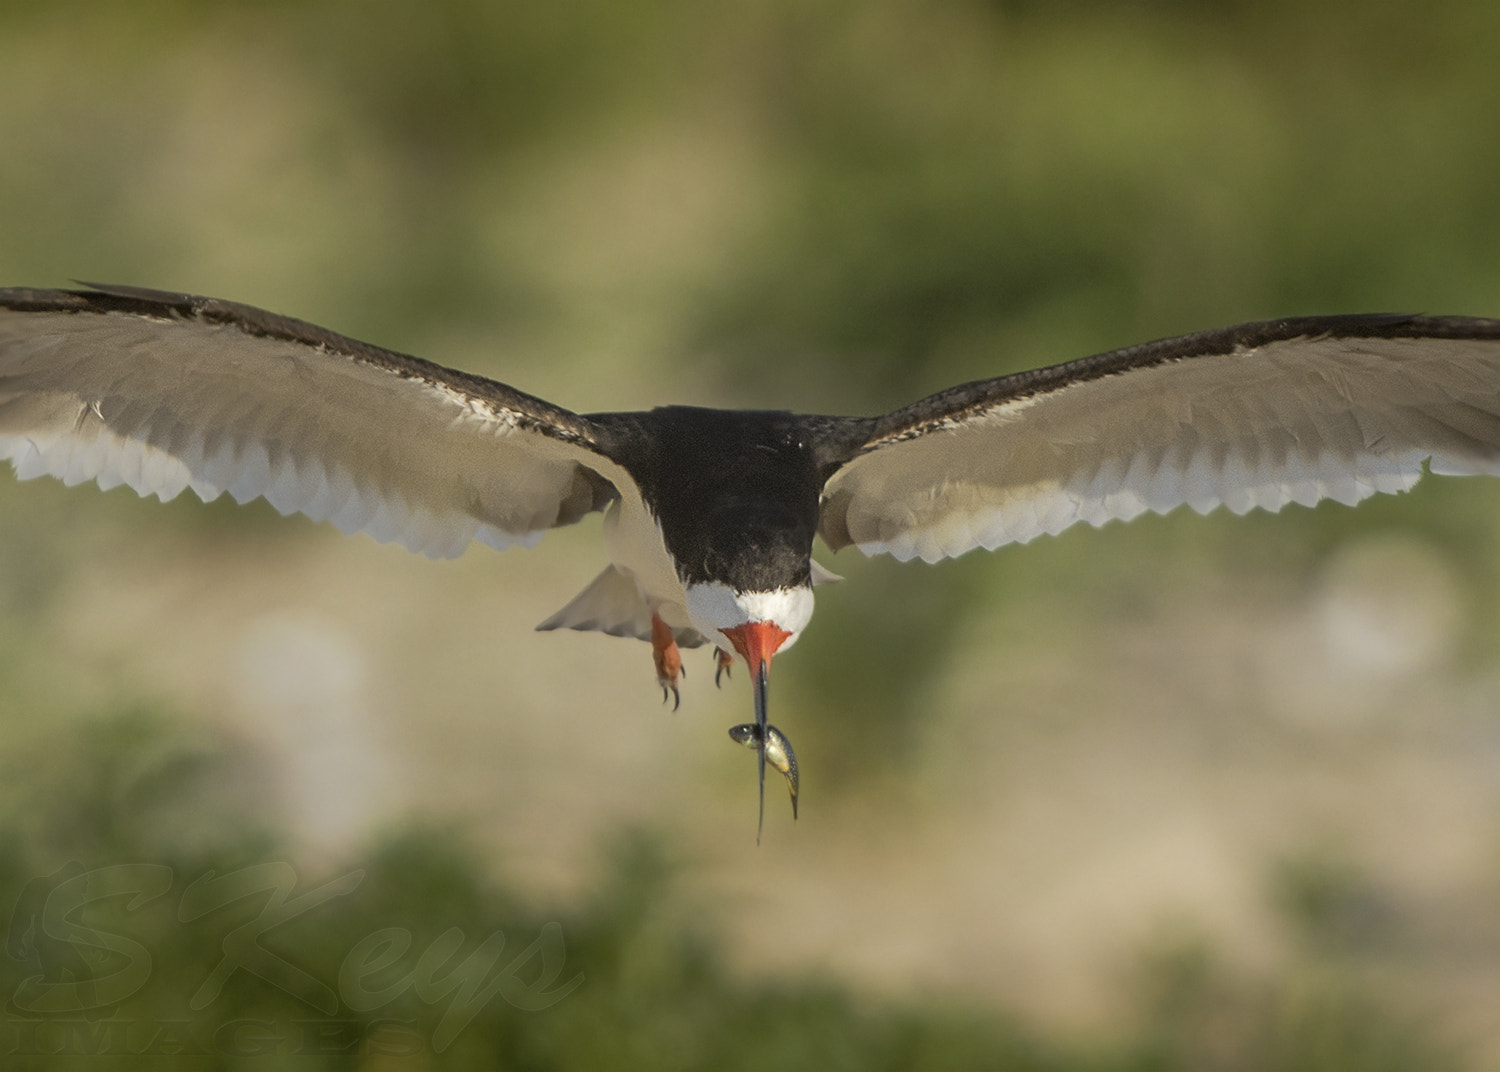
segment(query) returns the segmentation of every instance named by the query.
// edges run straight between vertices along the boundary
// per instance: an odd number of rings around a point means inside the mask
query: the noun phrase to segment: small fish
[[[767,762],[785,776],[788,784],[794,818],[797,818],[799,783],[797,761],[790,742],[776,727],[768,725],[765,731],[764,748],[759,728],[754,723],[732,726],[728,732],[732,740],[754,750],[763,751]]]

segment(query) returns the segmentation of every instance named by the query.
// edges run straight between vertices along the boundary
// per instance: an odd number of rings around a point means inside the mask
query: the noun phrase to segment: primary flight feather
[[[1423,474],[1500,474],[1500,320],[1374,314],[1267,321],[1144,344],[1060,365],[955,387],[878,418],[667,407],[636,413],[575,414],[510,387],[237,303],[137,288],[96,286],[86,290],[0,289],[0,453],[23,479],[44,475],[170,499],[188,487],[206,501],[227,492],[240,503],[261,496],[283,513],[297,512],[435,557],[457,556],[474,540],[499,548],[535,542],[545,531],[603,510],[608,567],[542,628],[592,629],[649,640],[663,692],[677,693],[681,646],[715,645],[721,671],[738,655],[750,666],[757,719],[730,734],[759,753],[763,810],[765,762],[783,771],[796,806],[797,766],[789,742],[766,718],[768,663],[808,625],[814,584],[833,578],[810,558],[815,533],[828,545],[927,561],[1185,504],[1202,513],[1222,505],[1238,513],[1330,498],[1346,503],[1408,488]]]

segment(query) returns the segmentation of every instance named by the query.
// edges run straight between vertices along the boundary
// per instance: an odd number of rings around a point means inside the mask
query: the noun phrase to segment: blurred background
[[[663,709],[644,644],[531,630],[593,577],[602,560],[597,520],[549,536],[540,548],[435,563],[267,509],[0,480],[0,920],[8,920],[0,1040],[8,1067],[137,1067],[183,1053],[209,1068],[602,1068],[1431,1069],[1493,1066],[1500,1046],[1500,484],[1429,480],[1408,496],[1268,516],[1153,516],[933,566],[820,554],[848,582],[820,590],[816,624],[776,669],[771,708],[802,760],[802,819],[769,787],[765,843],[755,846],[754,758],[724,734],[751,713],[743,674],[715,691],[710,657],[690,652],[681,711]],[[487,2],[11,0],[0,17],[0,282],[46,287],[93,279],[231,297],[492,377],[580,411],[685,403],[872,414],[954,384],[1187,331],[1280,315],[1384,310],[1500,315],[1500,6],[1463,0],[1216,3],[992,0]]]

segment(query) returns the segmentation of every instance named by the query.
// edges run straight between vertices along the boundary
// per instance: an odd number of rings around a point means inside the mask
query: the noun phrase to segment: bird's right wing
[[[1201,514],[1222,505],[1237,513],[1329,498],[1350,504],[1374,493],[1407,490],[1423,473],[1500,474],[1500,320],[1374,315],[1262,322],[1137,346],[1070,363],[956,387],[862,425],[869,432],[834,468],[823,490],[819,532],[833,549],[853,543],[865,551],[930,561],[1059,531],[1080,521],[1094,525],[1187,504]]]
[[[592,422],[506,386],[362,343],[307,324],[222,300],[112,286],[86,291],[0,289],[0,458],[9,459],[22,479],[48,474],[71,484],[92,480],[106,488],[122,484],[166,501],[188,487],[207,501],[226,491],[240,503],[261,496],[283,513],[297,512],[435,557],[457,556],[474,539],[498,547],[534,542],[546,529],[575,521],[612,500],[620,470],[597,450]]]

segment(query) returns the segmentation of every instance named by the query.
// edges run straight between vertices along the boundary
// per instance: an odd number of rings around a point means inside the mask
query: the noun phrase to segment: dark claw
[[[675,684],[663,684],[663,705],[667,702],[669,691],[673,701],[673,712],[677,711],[680,706],[680,696],[679,691]]]
[[[732,658],[726,658],[723,652],[716,650],[716,669],[714,681],[716,688],[721,688],[721,677],[725,675],[732,677],[732,670],[733,662]]]

